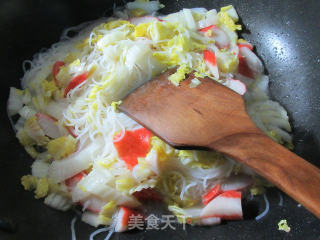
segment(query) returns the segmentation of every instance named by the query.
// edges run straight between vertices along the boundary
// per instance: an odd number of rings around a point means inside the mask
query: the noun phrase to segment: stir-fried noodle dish
[[[24,61],[24,75],[21,80],[22,89],[11,88],[8,103],[8,113],[18,139],[28,153],[34,160],[31,167],[31,173],[22,177],[21,182],[25,189],[33,191],[36,199],[44,199],[45,205],[64,211],[77,206],[81,208],[81,220],[93,226],[104,225],[117,232],[128,230],[129,217],[140,215],[145,217],[144,204],[151,201],[164,205],[181,223],[195,225],[214,225],[223,220],[237,220],[243,217],[241,199],[246,195],[263,194],[269,183],[246,167],[219,153],[196,150],[178,150],[171,147],[117,109],[123,98],[136,88],[168,69],[176,67],[177,71],[169,77],[169,82],[177,87],[193,70],[195,78],[191,80],[190,88],[196,88],[204,77],[208,77],[243,95],[248,113],[258,127],[277,142],[289,148],[293,147],[290,133],[291,129],[286,110],[276,102],[270,99],[268,92],[268,78],[264,73],[263,64],[253,51],[254,46],[237,35],[242,27],[238,22],[238,14],[233,6],[222,7],[220,11],[201,8],[186,9],[167,15],[156,13],[164,6],[157,1],[136,0],[120,8],[115,8],[113,17],[104,18],[67,29],[62,34],[61,41],[52,45],[50,49],[36,54],[32,61]],[[69,38],[70,32],[77,32],[75,36]]]

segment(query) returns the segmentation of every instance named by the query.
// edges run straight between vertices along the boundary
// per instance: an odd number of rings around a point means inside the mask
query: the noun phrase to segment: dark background
[[[0,216],[14,221],[17,225],[17,231],[13,233],[0,232],[0,240],[31,239],[71,239],[70,223],[75,214],[72,212],[62,213],[44,206],[41,201],[33,199],[32,193],[24,191],[20,184],[20,177],[29,173],[32,160],[18,143],[10,126],[6,113],[6,103],[10,86],[19,87],[19,80],[22,76],[22,62],[26,59],[31,59],[34,53],[58,41],[63,29],[109,14],[113,1],[86,0],[82,1],[50,0],[0,0],[0,70],[1,75],[0,116],[1,123],[0,154]],[[233,3],[242,19],[246,29],[242,35],[256,46],[258,55],[263,59],[271,79],[270,86],[272,97],[277,100],[288,110],[294,129],[295,152],[320,167],[320,121],[320,31],[320,0],[278,1],[274,0],[264,1],[250,0],[246,1],[178,0],[170,1],[160,1],[167,6],[163,13],[173,12],[183,8],[199,7],[216,8]],[[296,202],[284,195],[284,206],[280,208],[278,191],[274,189],[268,192],[271,210],[266,217],[259,221],[252,220],[265,207],[263,199],[259,197],[245,204],[245,220],[225,223],[215,227],[199,227],[176,230],[134,232],[114,235],[112,239],[256,239],[320,239],[320,221],[302,207],[298,207]],[[77,239],[87,239],[93,228],[77,220],[76,227]],[[277,223],[282,219],[287,219],[292,232],[288,233],[277,230]],[[101,234],[99,239],[104,239],[105,235]]]

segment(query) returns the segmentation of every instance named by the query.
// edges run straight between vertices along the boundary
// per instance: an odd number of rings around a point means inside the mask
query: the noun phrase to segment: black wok
[[[27,239],[71,239],[70,222],[75,214],[71,212],[63,213],[44,206],[42,202],[34,200],[31,193],[24,191],[20,184],[20,177],[29,173],[32,160],[18,143],[10,126],[6,113],[6,103],[10,86],[19,87],[19,79],[23,74],[21,66],[23,60],[31,58],[33,54],[57,41],[63,29],[111,13],[112,1],[86,0],[82,1],[48,0],[0,0],[0,40],[1,98],[0,179],[0,217],[12,220],[17,224],[16,232],[11,233],[0,231],[0,240]],[[161,2],[167,5],[163,13],[173,12],[183,8],[199,7],[216,8],[232,3],[242,18],[246,29],[242,35],[256,46],[258,55],[263,59],[271,80],[270,86],[272,97],[277,100],[288,110],[294,130],[295,152],[316,165],[320,166],[320,54],[320,0],[276,0],[262,1],[250,0],[246,1],[236,0],[230,1],[216,0],[173,0]],[[284,195],[283,207],[279,206],[279,197],[277,189],[268,191],[271,211],[261,221],[255,221],[254,217],[265,208],[263,199],[258,197],[244,204],[245,220],[229,222],[213,227],[187,227],[185,231],[179,227],[175,230],[150,231],[115,234],[112,239],[254,239],[320,239],[320,221],[296,202]],[[93,228],[79,221],[76,224],[77,239],[87,239]],[[277,223],[282,219],[286,219],[291,228],[291,233],[277,231]]]

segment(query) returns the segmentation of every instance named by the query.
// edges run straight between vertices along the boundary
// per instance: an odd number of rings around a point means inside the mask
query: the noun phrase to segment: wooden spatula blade
[[[221,138],[235,134],[244,133],[255,133],[260,132],[252,122],[246,113],[244,103],[240,95],[209,78],[200,79],[201,84],[194,88],[190,88],[190,81],[196,77],[192,74],[177,87],[168,81],[168,77],[174,70],[162,74],[139,88],[125,98],[123,102],[118,108],[147,128],[151,130],[169,144],[175,147],[205,147]]]
[[[194,78],[193,73],[177,87],[168,82],[168,76],[176,70],[174,69],[164,73],[136,90],[127,96],[119,107],[125,113],[150,130],[172,146],[180,148],[191,147],[197,147],[206,148],[220,152],[244,164],[263,176],[299,202],[320,218],[320,170],[306,161],[275,142],[258,129],[247,115],[242,97],[236,93],[220,84],[208,78],[200,79],[202,83],[195,88],[189,88],[190,81]]]

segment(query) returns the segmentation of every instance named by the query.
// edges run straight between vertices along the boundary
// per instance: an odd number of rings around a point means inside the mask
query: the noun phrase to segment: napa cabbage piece
[[[122,192],[118,190],[116,186],[116,182],[117,178],[110,171],[99,164],[96,163],[88,175],[80,180],[75,187],[72,192],[72,198],[74,202],[81,201],[88,199],[91,197],[97,197],[103,201],[109,202],[110,201],[115,201],[117,205],[123,205],[131,207],[136,207],[140,205],[140,204],[135,198],[131,196],[125,191]],[[124,178],[125,175],[129,176],[129,169],[126,173],[126,168],[123,168],[123,175],[120,177]],[[126,188],[123,189],[127,190]]]
[[[36,113],[35,109],[32,107],[25,105],[25,106],[21,108],[18,112],[19,115],[24,119],[28,119],[35,115]]]
[[[232,5],[229,5],[221,8],[221,12],[225,12],[226,13],[231,17],[234,22],[237,22],[239,19],[239,17],[235,9]]]
[[[238,17],[235,11],[234,10],[233,6],[229,5],[229,6],[221,8],[221,10],[218,14],[219,18],[219,25],[225,25],[229,30],[233,31],[238,30],[242,30],[242,26],[240,25],[235,24],[236,21],[237,23]]]
[[[182,208],[176,205],[169,205],[168,208],[168,210],[172,212],[176,216],[178,221],[183,224],[187,223],[192,224],[200,219],[200,215],[202,210],[202,208],[198,206],[196,207],[186,208]]]
[[[42,146],[46,146],[49,141],[49,138],[46,136],[45,135],[43,131],[40,127],[37,120],[35,115],[34,115],[25,122],[25,125],[20,134],[18,132],[18,137],[19,141],[21,138],[21,143],[26,146],[27,145],[31,145],[32,139],[38,145]]]
[[[122,103],[121,99],[120,101],[114,102],[111,103],[111,105],[114,111],[116,111],[118,106]]]
[[[55,91],[56,93],[59,89],[56,84],[53,80],[49,81],[48,80],[44,80],[41,82],[41,86],[43,90],[43,94],[46,100],[47,101],[48,101],[55,96]]]
[[[265,193],[267,188],[274,186],[269,182],[263,178],[258,176],[255,176],[254,179],[253,184],[250,188],[250,193],[253,195],[261,195]]]
[[[157,152],[159,161],[160,163],[163,162],[167,161],[172,157],[173,157],[175,153],[174,148],[173,148],[164,142],[158,137],[157,136],[153,136],[152,135],[150,145],[151,143],[151,149],[150,151],[154,150]]]
[[[178,150],[178,155],[182,163],[187,166],[193,168],[199,167],[203,169],[209,169],[217,166],[224,163],[226,160],[224,156],[223,155],[216,152],[210,151],[211,152],[196,150],[198,151],[192,150],[180,150],[179,152]]]
[[[28,146],[33,145],[37,142],[35,141],[30,137],[25,129],[22,128],[17,132],[16,136],[18,139],[21,145],[22,144],[24,146]]]
[[[147,179],[154,176],[155,175],[150,164],[147,162],[145,158],[138,158],[138,164],[134,167],[132,171],[132,175],[138,182],[142,182]]]
[[[114,213],[115,213],[117,209],[117,205],[115,201],[111,201],[104,205],[103,207],[99,214],[99,219],[101,224],[105,224],[110,225],[112,222],[112,217]]]
[[[174,74],[170,75],[168,79],[170,79],[168,80],[176,86],[179,86],[180,82],[184,80],[186,76],[186,74],[188,74],[193,70],[185,65],[181,65],[183,66],[180,66]]]
[[[8,107],[7,105],[8,113],[9,117],[10,117],[18,113],[21,108],[22,108],[24,104],[29,104],[31,100],[31,96],[29,91],[28,89],[22,90],[12,87],[10,87],[9,97],[8,102]]]
[[[76,144],[77,142],[75,138],[70,135],[66,135],[68,136],[63,136],[52,140],[48,142],[47,148],[49,153],[55,160],[59,160],[66,157],[75,152],[76,148]]]
[[[179,223],[184,224],[187,222],[187,218],[186,213],[183,209],[183,208],[178,207],[177,205],[169,205],[168,208],[168,210],[172,212],[176,217]]]
[[[278,226],[278,230],[284,231],[288,233],[290,232],[291,228],[288,226],[287,221],[288,220],[283,219],[279,221]]]
[[[198,66],[194,62],[201,61],[202,55],[194,52],[199,52],[205,49],[209,40],[195,33],[178,22],[162,21],[163,22],[156,21],[152,21],[148,23],[142,23],[136,26],[135,31],[135,37],[145,37],[152,40],[156,49],[153,53],[153,56],[160,62],[168,66],[168,67],[181,66],[179,76],[174,77],[178,79],[171,82],[178,86],[178,81],[185,79],[181,74],[189,73],[191,67],[195,68]]]
[[[229,52],[219,50],[215,52],[218,66],[219,70],[220,70],[225,73],[232,73],[237,69],[239,62],[239,60],[237,56]]]
[[[90,211],[85,211],[82,213],[81,220],[84,222],[92,226],[97,227],[101,224],[102,224],[99,218],[99,215],[96,213],[94,213]]]
[[[116,189],[121,192],[124,193],[128,194],[132,188],[136,187],[138,185],[134,178],[131,176],[121,176],[115,181]]]
[[[58,183],[70,178],[80,172],[89,168],[92,164],[92,150],[93,150],[92,146],[88,146],[88,147],[65,158],[60,160],[53,161],[49,168],[49,172],[48,176],[53,180]]]
[[[169,172],[161,175],[156,187],[159,191],[165,194],[165,201],[169,204],[177,205],[183,207],[191,207],[195,205],[199,200],[200,199],[194,199],[190,197],[184,197],[182,200],[180,196],[182,188],[187,184],[187,181],[185,177],[181,173],[173,171]]]
[[[48,176],[49,168],[50,164],[47,162],[38,159],[34,161],[31,167],[32,176],[34,176],[40,178],[46,178]]]
[[[164,7],[165,6],[158,1],[140,0],[135,0],[135,1],[127,3],[126,5],[126,9],[129,11],[129,16],[140,16],[153,13]]]
[[[46,197],[49,193],[56,192],[58,192],[60,188],[59,187],[57,184],[53,183],[50,179],[46,178],[38,178],[34,176],[30,175],[26,175],[21,178],[21,183],[23,186],[25,190],[29,190],[30,191],[34,190],[35,198],[37,199]]]
[[[191,83],[189,85],[190,88],[195,88],[202,83],[201,82],[199,79],[195,78],[194,77],[191,81]]]
[[[129,194],[131,195],[135,193],[135,192],[139,192],[145,189],[151,189],[155,188],[158,180],[154,178],[150,178],[150,179],[145,180],[140,183],[135,187],[130,189]]]

